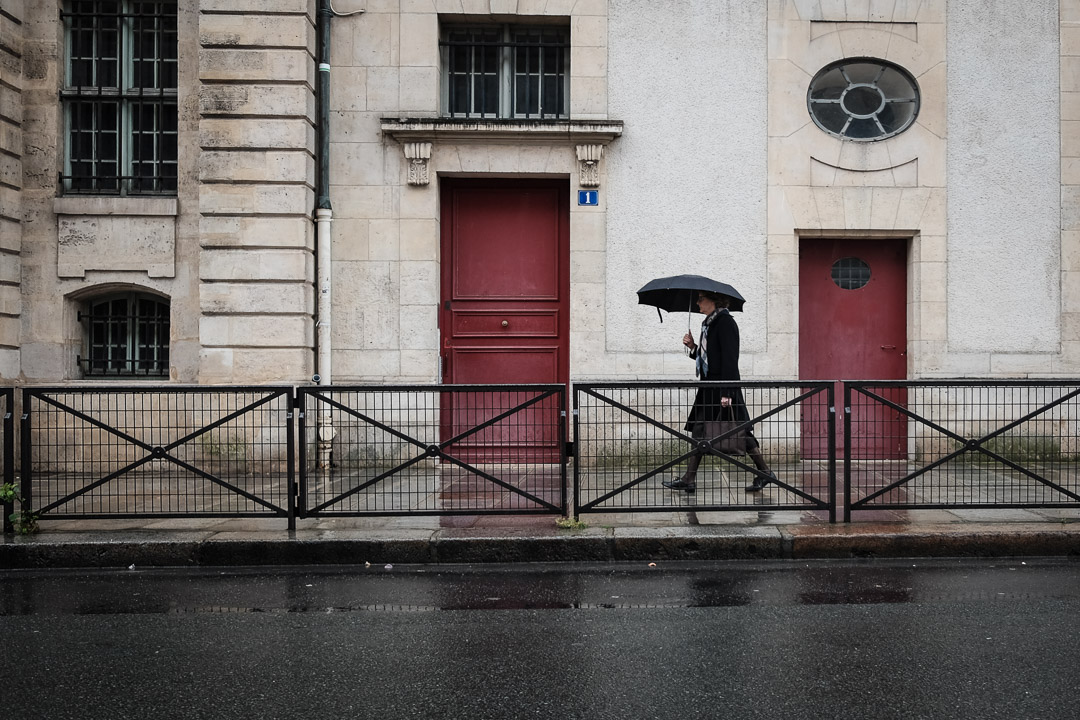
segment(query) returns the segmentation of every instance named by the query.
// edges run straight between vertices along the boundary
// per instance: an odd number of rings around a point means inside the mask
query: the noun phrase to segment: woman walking
[[[697,345],[689,332],[683,337],[683,344],[690,349],[690,357],[696,361],[696,375],[700,380],[715,381],[739,380],[739,330],[728,309],[729,300],[726,296],[699,290],[696,301],[700,312],[706,315],[700,335],[701,343]],[[741,390],[737,386],[699,388],[684,428],[696,440],[706,439],[706,421],[732,420],[739,424],[749,421],[749,416]],[[756,474],[753,482],[745,487],[746,492],[758,492],[770,482],[776,481],[776,476],[766,463],[758,442],[752,432],[752,426],[747,426],[740,431],[745,440],[745,449],[757,469],[766,477]],[[687,459],[685,472],[679,478],[662,482],[664,486],[674,490],[692,493],[696,491],[696,475],[703,453],[699,450]]]

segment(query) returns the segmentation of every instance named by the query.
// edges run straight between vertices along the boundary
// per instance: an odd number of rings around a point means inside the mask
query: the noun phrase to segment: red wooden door
[[[458,180],[446,179],[442,187],[441,339],[444,383],[459,384],[507,384],[564,383],[568,382],[569,221],[569,189],[566,181]],[[454,448],[455,454],[475,459],[554,462],[560,455],[557,398],[552,397],[472,436]],[[525,394],[507,393],[444,396],[443,437],[454,436],[528,399]]]
[[[906,378],[906,241],[901,239],[849,240],[803,239],[800,244],[799,377],[806,380],[889,380]],[[903,458],[906,453],[906,417],[885,405],[860,403],[852,412],[852,458]],[[802,431],[804,457],[827,457],[826,402],[822,395],[804,406]],[[843,383],[836,383],[836,449],[839,454],[844,448]],[[906,404],[906,390],[890,389],[885,396],[900,405]]]

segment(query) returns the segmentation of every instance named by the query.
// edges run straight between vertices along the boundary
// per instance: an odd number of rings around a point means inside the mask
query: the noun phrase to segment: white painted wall
[[[1060,148],[1058,72],[1059,56],[1058,1],[1052,0],[949,0],[947,46],[948,65],[947,158],[948,215],[948,352],[1057,353],[1060,333]]]
[[[672,315],[661,326],[655,309],[637,305],[635,291],[653,277],[682,273],[704,274],[732,283],[747,299],[745,314],[736,316],[741,328],[743,354],[764,349],[766,342],[766,250],[767,120],[766,4],[741,0],[694,0],[662,3],[663,13],[653,0],[611,0],[609,11],[609,116],[625,121],[625,134],[608,148],[606,185],[602,189],[608,202],[606,315],[607,351],[666,352],[677,358],[687,323],[687,313]],[[702,316],[694,315],[695,335]],[[688,364],[681,374],[693,373]]]

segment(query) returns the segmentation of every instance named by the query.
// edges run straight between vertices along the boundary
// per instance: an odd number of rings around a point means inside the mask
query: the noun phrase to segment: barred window
[[[61,95],[65,126],[65,165],[60,180],[63,192],[125,195],[176,194],[177,186],[177,0],[65,0],[63,16],[67,62]]]
[[[508,118],[567,118],[569,103],[569,32],[565,27],[551,26],[527,27],[512,25],[490,25],[468,26],[449,25],[444,27],[441,43],[443,70],[443,112],[451,117]]]
[[[79,312],[79,319],[85,327],[85,356],[79,356],[78,361],[84,376],[137,376],[156,377],[167,376],[169,371],[170,309],[168,301],[159,297],[136,293],[99,297],[87,303],[85,313]]]

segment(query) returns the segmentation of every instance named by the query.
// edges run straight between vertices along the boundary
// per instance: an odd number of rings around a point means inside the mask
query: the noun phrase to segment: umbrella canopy
[[[686,274],[669,277],[654,279],[637,291],[639,304],[650,305],[671,312],[699,312],[695,302],[698,291],[706,291],[726,296],[730,299],[729,311],[742,311],[745,300],[733,286],[703,276]]]

